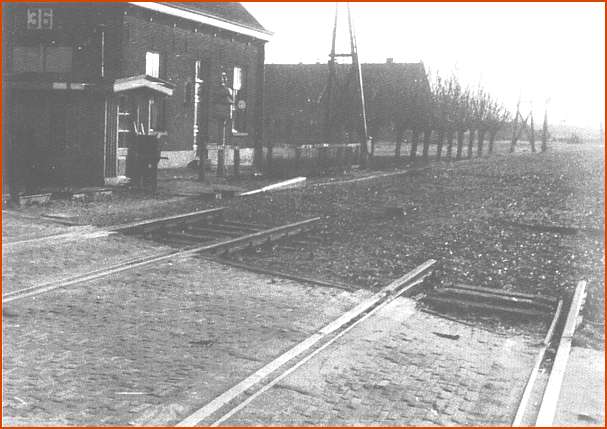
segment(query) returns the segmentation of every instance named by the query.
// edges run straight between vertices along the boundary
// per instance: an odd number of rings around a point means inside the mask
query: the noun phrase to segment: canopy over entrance
[[[145,89],[168,96],[172,96],[175,86],[173,83],[157,78],[146,75],[139,75],[117,79],[114,81],[113,88],[113,92],[118,93],[126,91]]]

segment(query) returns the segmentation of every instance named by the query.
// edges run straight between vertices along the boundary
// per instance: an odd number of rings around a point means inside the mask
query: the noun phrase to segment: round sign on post
[[[240,110],[245,110],[247,105],[245,100],[239,100],[237,104],[237,108]]]

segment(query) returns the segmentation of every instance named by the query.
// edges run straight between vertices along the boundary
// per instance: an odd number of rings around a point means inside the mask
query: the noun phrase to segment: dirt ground
[[[214,171],[207,172],[204,183],[198,182],[196,170],[188,168],[180,169],[164,169],[158,171],[158,188],[156,193],[119,186],[112,187],[113,195],[110,201],[76,202],[58,198],[51,200],[48,204],[17,207],[10,207],[10,214],[39,217],[45,214],[59,214],[83,225],[107,226],[159,217],[174,213],[192,211],[212,206],[222,205],[224,201],[214,201],[214,196],[209,193],[216,189],[246,190],[259,189],[280,179],[253,176],[251,168],[244,168],[240,177],[235,178],[231,169],[228,169],[228,177],[217,178]],[[375,175],[378,169],[392,171],[408,168],[413,164],[409,161],[409,148],[407,144],[403,144],[401,159],[394,160],[394,143],[382,142],[377,145],[377,156],[371,163],[369,170],[331,171],[329,175],[309,178],[309,183],[325,182],[333,179],[348,180]],[[496,145],[495,154],[505,153],[507,144]],[[13,232],[14,227],[5,223],[3,227],[3,239],[7,230]],[[522,144],[518,151],[524,153],[529,150]],[[434,145],[430,151],[431,158],[436,154]],[[421,156],[421,147],[417,152]],[[420,160],[416,164],[424,164]]]
[[[495,157],[451,164],[436,164],[427,169],[406,174],[340,186],[307,188],[230,201],[231,212],[242,221],[278,224],[318,216],[324,217],[320,232],[323,238],[321,245],[302,246],[296,251],[278,246],[238,256],[248,263],[374,288],[428,258],[438,259],[442,264],[438,277],[443,284],[462,283],[555,296],[569,296],[580,279],[589,281],[587,304],[584,309],[585,322],[580,340],[602,348],[604,311],[604,189],[603,185],[604,171],[602,148],[567,147],[562,150],[545,153]],[[521,226],[517,224],[580,228],[580,233],[572,235]],[[386,207],[401,207],[406,214],[401,217],[386,217]]]

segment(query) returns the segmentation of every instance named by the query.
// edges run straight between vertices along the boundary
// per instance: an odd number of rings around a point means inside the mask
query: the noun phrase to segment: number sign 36
[[[51,30],[53,27],[53,9],[47,8],[29,8],[27,11],[27,29],[32,30]]]

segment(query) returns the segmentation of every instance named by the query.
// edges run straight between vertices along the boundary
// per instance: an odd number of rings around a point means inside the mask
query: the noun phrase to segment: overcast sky
[[[423,62],[429,72],[446,76],[455,73],[463,83],[476,88],[480,84],[514,111],[520,95],[525,111],[533,108],[535,117],[542,119],[546,100],[549,99],[548,111],[551,122],[582,126],[597,129],[604,118],[605,40],[604,4],[598,3],[350,3],[357,34],[360,62],[384,62],[390,56],[397,62]],[[253,3],[244,4],[263,25],[276,34],[267,47],[266,63],[304,63],[327,62],[330,46],[335,3]],[[345,17],[345,4],[340,5],[340,14]],[[342,25],[343,35],[347,28]]]

